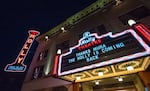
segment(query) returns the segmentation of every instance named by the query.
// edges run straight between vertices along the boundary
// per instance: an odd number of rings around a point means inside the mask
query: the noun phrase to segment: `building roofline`
[[[43,34],[36,38],[37,41],[39,41],[43,39],[46,35],[50,37],[50,38],[55,36],[57,34],[62,32],[61,29],[61,27],[64,27],[71,28],[71,27],[79,22],[84,19],[88,16],[98,11],[103,9],[105,7],[110,4],[115,3],[115,0],[97,0],[97,1],[93,3],[84,9],[79,12],[78,12],[70,17],[66,19],[67,20],[59,24],[55,27],[51,29],[47,32]]]

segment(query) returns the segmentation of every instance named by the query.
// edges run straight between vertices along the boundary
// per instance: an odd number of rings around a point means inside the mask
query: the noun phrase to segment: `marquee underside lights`
[[[78,45],[75,46],[70,48],[70,51],[66,53],[60,55],[59,59],[58,74],[60,76],[74,73],[99,67],[116,63],[134,59],[137,58],[145,56],[150,55],[150,47],[149,43],[150,35],[148,30],[143,29],[137,30],[129,29],[120,33],[114,34],[113,34],[110,32],[101,36],[99,36],[95,33],[90,34],[89,32],[85,32],[83,35],[83,36],[79,41]],[[142,37],[136,32],[140,32],[144,37]],[[147,41],[144,40],[146,39]]]
[[[39,32],[34,30],[30,30],[28,31],[29,35],[24,45],[16,59],[15,62],[12,63],[7,65],[6,66],[4,70],[7,72],[24,72],[26,69],[26,65],[23,64],[25,63],[23,63],[30,48],[36,36],[37,36],[41,33]]]
[[[119,82],[123,81],[123,78],[119,77],[118,80]]]

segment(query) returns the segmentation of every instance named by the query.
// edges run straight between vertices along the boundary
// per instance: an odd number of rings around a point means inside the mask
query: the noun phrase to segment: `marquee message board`
[[[90,34],[90,32],[86,32],[84,33],[82,38],[79,41],[78,45],[75,46],[70,48],[70,51],[61,55],[60,54],[59,61],[58,75],[63,75],[70,74],[72,73],[90,69],[107,65],[120,62],[129,60],[140,57],[145,56],[150,54],[150,48],[143,40],[133,29],[129,29],[120,33],[114,34],[113,34],[110,32],[101,36],[98,36],[96,33]]]

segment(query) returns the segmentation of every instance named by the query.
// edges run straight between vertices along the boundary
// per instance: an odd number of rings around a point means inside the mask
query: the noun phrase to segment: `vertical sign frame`
[[[7,64],[4,70],[4,71],[9,72],[24,72],[26,69],[26,65],[23,63],[26,57],[31,46],[34,41],[35,37],[39,35],[41,33],[38,31],[34,30],[30,30],[28,31],[29,35],[27,39],[20,52],[16,59],[13,63],[9,64]]]

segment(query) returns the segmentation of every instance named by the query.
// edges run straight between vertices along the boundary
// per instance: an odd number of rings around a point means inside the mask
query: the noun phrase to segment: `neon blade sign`
[[[36,36],[37,36],[41,33],[39,32],[34,30],[30,30],[28,31],[29,35],[24,45],[16,59],[15,62],[11,63],[12,64],[7,64],[4,70],[7,72],[24,72],[26,69],[26,65],[23,64],[25,63],[23,63],[30,48]]]
[[[113,35],[111,32],[103,35],[101,36],[99,36],[95,33],[87,35],[91,37],[85,40],[85,39],[84,35],[83,38],[80,39],[78,45],[75,46],[70,48],[70,51],[61,55],[60,56],[59,61],[58,76],[65,75],[81,71],[92,69],[94,68],[112,64],[129,60],[140,57],[149,55],[150,53],[150,48],[148,44],[146,44],[144,40],[132,29],[128,29],[128,30]],[[110,49],[105,51],[102,49],[107,49],[105,48]],[[133,51],[132,52],[132,47],[135,50]],[[90,60],[87,58],[91,58]],[[95,36],[95,38],[92,37]],[[126,36],[127,40],[125,38]],[[150,39],[150,34],[149,37]],[[107,41],[109,42],[104,42]],[[112,42],[111,44],[109,43]],[[135,49],[138,48],[137,50]],[[113,53],[111,52],[114,51]],[[131,45],[132,43],[133,45]],[[134,45],[134,47],[132,46]],[[136,45],[137,44],[139,45]],[[137,46],[139,47],[136,47]],[[103,55],[105,56],[102,56]],[[108,56],[110,57],[107,57]]]

